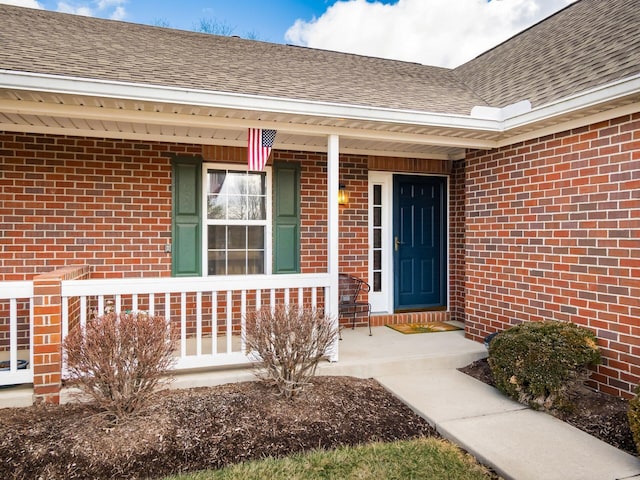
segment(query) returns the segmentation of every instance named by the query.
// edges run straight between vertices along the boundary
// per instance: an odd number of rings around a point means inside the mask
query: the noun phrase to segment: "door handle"
[[[398,237],[396,236],[395,235],[394,246],[396,253],[398,250],[399,245],[403,245],[404,243],[405,242],[400,242]]]

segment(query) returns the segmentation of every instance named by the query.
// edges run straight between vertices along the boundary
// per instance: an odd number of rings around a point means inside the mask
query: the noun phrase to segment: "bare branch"
[[[132,413],[146,406],[152,394],[162,383],[175,361],[173,354],[176,344],[176,337],[163,317],[142,314],[117,314],[112,312],[88,321],[84,330],[79,327],[72,330],[64,341],[64,347],[67,358],[69,382],[78,386],[82,391],[91,396],[100,408],[111,413],[118,418]]]
[[[280,393],[287,398],[293,397],[306,386],[315,374],[318,363],[337,338],[337,331],[331,319],[311,309],[302,309],[295,306],[278,307],[272,312],[270,308],[264,308],[247,316],[247,327],[246,340],[247,348],[259,355],[260,360],[255,363],[257,375],[265,380],[274,382]]]

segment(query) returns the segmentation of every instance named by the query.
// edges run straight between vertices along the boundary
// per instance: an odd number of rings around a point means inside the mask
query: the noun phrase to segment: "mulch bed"
[[[434,429],[376,382],[348,377],[316,377],[313,386],[293,400],[285,400],[263,383],[251,382],[185,390],[166,390],[158,393],[154,405],[148,412],[115,424],[88,403],[0,410],[0,479],[155,478],[174,473],[214,468],[267,456],[279,457],[316,448],[332,448],[378,441],[390,441],[437,435]],[[562,419],[622,450],[637,455],[628,422],[626,401],[585,388],[573,393],[576,408]],[[492,386],[493,380],[486,359],[460,370]]]
[[[585,387],[569,393],[574,405],[573,411],[565,412],[554,412],[553,414],[564,421],[606,442],[615,447],[634,455],[638,455],[627,416],[628,406],[628,401]],[[491,386],[495,385],[487,359],[483,359],[473,363],[459,370]]]
[[[275,396],[274,390],[259,382],[252,382],[186,390],[166,390],[159,393],[151,411],[114,425],[90,405],[80,404],[0,410],[0,479],[18,478],[66,479],[83,478],[142,478],[157,477],[178,472],[220,467],[230,464],[266,456],[282,456],[317,448],[328,448],[379,441],[390,441],[437,435],[434,429],[376,382],[348,377],[318,377],[313,380],[314,385],[292,401]]]

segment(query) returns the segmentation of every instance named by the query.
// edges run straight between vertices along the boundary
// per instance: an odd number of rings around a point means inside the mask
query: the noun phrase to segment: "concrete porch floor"
[[[364,378],[406,374],[417,371],[456,368],[464,366],[487,355],[486,349],[483,345],[465,338],[463,330],[423,334],[403,334],[386,327],[372,327],[373,335],[369,337],[367,328],[361,327],[354,329],[344,328],[339,346],[339,361],[334,363],[323,361],[319,364],[318,375],[352,376]],[[255,376],[248,365],[232,368],[203,369],[196,371],[178,372],[170,388],[188,388],[254,380]],[[16,387],[0,389],[0,408],[32,405],[32,385],[25,385]],[[62,402],[70,401],[72,392],[65,388],[62,393]]]
[[[446,332],[411,334],[403,334],[384,326],[371,328],[373,335],[369,336],[366,328],[358,328],[354,330],[347,328],[343,330],[339,348],[339,361],[335,363],[323,362],[318,366],[321,375],[344,375],[365,378],[413,372],[417,370],[426,370],[462,367],[474,361],[487,356],[487,350],[482,344],[466,339],[463,330]],[[448,321],[463,328],[463,324]]]
[[[349,376],[365,378],[403,374],[423,370],[432,370],[462,367],[474,361],[487,356],[487,349],[481,344],[464,338],[464,330],[423,334],[402,334],[385,326],[372,328],[372,336],[368,336],[368,327],[359,327],[354,329],[346,328],[342,331],[342,339],[339,345],[339,362],[321,361],[318,367],[318,375]],[[255,376],[249,366],[232,369],[210,370],[177,374],[171,388],[185,388],[215,385],[233,382],[254,380]]]

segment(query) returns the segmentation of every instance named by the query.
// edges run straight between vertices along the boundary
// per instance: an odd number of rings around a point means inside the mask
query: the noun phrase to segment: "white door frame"
[[[369,238],[368,259],[369,270],[368,275],[370,287],[369,300],[371,304],[373,313],[385,313],[392,314],[394,310],[394,289],[393,242],[393,181],[394,175],[403,173],[370,171],[368,178],[368,194],[369,201],[368,210],[368,234]],[[381,249],[381,287],[380,291],[375,291],[374,270],[374,207],[374,185],[381,185],[381,220],[382,226]],[[451,297],[450,280],[451,276],[450,267],[450,230],[450,176],[438,174],[422,174],[426,176],[437,176],[446,178],[446,187],[447,202],[446,217],[447,233],[445,241],[445,260],[447,267],[447,293],[446,297],[447,309],[449,311]],[[412,172],[411,175],[421,175]]]
[[[369,283],[371,287],[369,294],[369,299],[374,313],[393,313],[393,256],[391,251],[393,230],[393,172],[369,172],[369,201],[368,224],[369,246],[368,250],[369,260]],[[381,287],[379,291],[375,291],[374,272],[374,207],[374,185],[381,185],[381,221],[382,227],[381,250]]]

